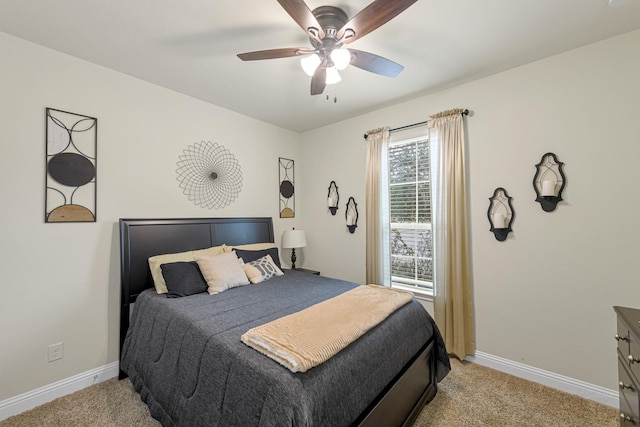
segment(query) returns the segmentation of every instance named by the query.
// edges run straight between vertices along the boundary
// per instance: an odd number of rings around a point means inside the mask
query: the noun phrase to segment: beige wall
[[[353,194],[364,218],[365,130],[383,126],[396,127],[425,120],[429,114],[455,107],[470,108],[473,116],[467,118],[468,160],[472,269],[477,347],[479,351],[611,389],[617,389],[613,305],[640,306],[640,286],[634,266],[640,254],[636,218],[640,205],[636,184],[640,181],[640,146],[636,124],[640,94],[640,30],[547,59],[303,134],[305,185],[302,198],[306,214],[303,221],[308,232],[307,265],[328,275],[364,282],[365,245],[364,220],[353,236],[346,232],[343,203]],[[544,213],[536,202],[532,182],[536,164],[547,151],[555,152],[566,165],[567,185],[563,202],[554,213]],[[487,217],[488,199],[500,185],[513,197],[515,212],[514,232],[506,242],[498,242],[489,231]],[[327,188],[332,178],[339,185],[341,210],[332,218],[325,205]]]
[[[283,221],[278,218],[277,184],[278,178],[277,160],[279,156],[295,159],[299,157],[299,135],[109,70],[20,40],[0,32],[1,65],[0,70],[0,191],[2,206],[0,216],[0,270],[2,274],[0,305],[0,401],[115,361],[118,357],[119,251],[114,225],[122,217],[273,216],[277,237],[283,228],[297,225],[298,219]],[[72,224],[44,224],[44,117],[46,106],[98,118],[98,223]],[[243,176],[242,191],[234,203],[223,209],[204,209],[189,201],[178,186],[175,169],[179,154],[190,145],[201,140],[216,142],[228,148],[240,163]],[[47,363],[47,345],[64,341],[64,359]]]
[[[0,337],[0,401],[117,360],[119,279],[117,238],[114,225],[119,217],[246,216],[274,216],[277,240],[285,227],[304,227],[309,246],[300,252],[300,266],[318,269],[325,275],[364,283],[364,131],[384,125],[394,127],[425,120],[428,114],[453,107],[468,107],[474,114],[467,119],[469,191],[477,343],[480,351],[615,390],[616,384],[613,305],[639,305],[640,289],[632,266],[639,254],[634,219],[640,205],[635,186],[640,176],[640,146],[634,124],[639,91],[640,59],[637,54],[640,32],[634,32],[503,73],[299,135],[0,33],[0,51],[4,52],[0,69],[1,218],[0,270],[3,274],[0,323],[5,325]],[[44,107],[51,107],[93,116],[99,119],[98,222],[94,224],[43,224]],[[175,173],[177,158],[188,145],[207,139],[229,147],[241,164],[245,184],[238,200],[223,210],[207,210],[191,204],[178,188]],[[531,185],[535,164],[546,151],[554,151],[567,166],[566,201],[553,213],[543,213],[535,199]],[[497,242],[489,232],[486,217],[489,196],[501,185],[513,196],[516,216],[513,235],[505,242]],[[296,159],[297,219],[279,220],[276,193],[278,156]],[[356,234],[349,234],[344,224],[344,203],[354,195],[362,216]],[[333,178],[339,184],[341,210],[334,218],[326,209],[326,189]],[[47,344],[65,342],[64,360],[46,362]]]

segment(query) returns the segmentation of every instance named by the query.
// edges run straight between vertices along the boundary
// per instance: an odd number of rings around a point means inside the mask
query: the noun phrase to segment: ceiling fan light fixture
[[[320,6],[311,10],[304,0],[277,0],[308,37],[312,48],[296,47],[270,49],[238,54],[238,58],[243,61],[248,61],[295,57],[301,57],[301,66],[306,74],[311,77],[310,95],[322,94],[327,84],[333,84],[342,80],[339,71],[346,69],[350,65],[365,71],[388,77],[395,77],[405,68],[386,58],[367,52],[344,47],[377,29],[414,4],[418,0],[374,0],[349,19],[344,10],[334,6]],[[600,0],[612,3],[627,2],[633,0]]]
[[[331,51],[330,57],[335,66],[337,70],[342,70],[346,69],[349,64],[351,60],[351,54],[349,50],[341,48],[335,49]]]
[[[320,64],[321,60],[319,56],[315,52],[314,54],[303,57],[300,62],[303,70],[307,75],[311,77],[314,75],[315,71]]]
[[[328,84],[333,84],[337,83],[341,81],[341,77],[338,72],[338,71],[335,66],[333,67],[328,67],[326,70],[326,78],[325,83]]]

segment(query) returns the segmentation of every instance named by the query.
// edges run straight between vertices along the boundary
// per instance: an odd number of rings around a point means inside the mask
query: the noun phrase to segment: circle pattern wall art
[[[75,222],[96,222],[96,180],[97,118],[85,116],[54,109],[46,108],[46,162],[45,223]]]
[[[295,187],[294,164],[294,159],[279,158],[279,204],[280,218],[295,218]]]
[[[204,208],[222,208],[232,203],[238,196],[241,190],[243,178],[240,166],[237,160],[231,152],[223,146],[209,141],[202,141],[189,146],[179,157],[176,170],[179,186],[191,201]]]

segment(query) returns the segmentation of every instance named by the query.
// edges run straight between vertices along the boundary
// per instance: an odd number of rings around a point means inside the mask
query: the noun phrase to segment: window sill
[[[434,297],[433,292],[430,290],[415,289],[417,288],[409,286],[404,286],[397,284],[392,284],[391,288],[408,291],[414,294],[417,299],[428,301],[433,301]]]
[[[434,301],[434,297],[433,295],[419,294],[418,294],[414,292],[414,295],[416,299],[433,303]]]

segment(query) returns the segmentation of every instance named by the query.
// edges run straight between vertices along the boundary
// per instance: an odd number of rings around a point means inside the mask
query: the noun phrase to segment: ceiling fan
[[[350,19],[342,9],[332,6],[321,6],[311,11],[303,0],[277,0],[280,4],[309,37],[312,47],[281,48],[243,53],[237,55],[242,61],[260,60],[302,56],[302,67],[311,77],[311,96],[323,93],[326,85],[340,80],[338,71],[351,65],[370,72],[389,77],[395,77],[403,70],[403,66],[383,57],[367,52],[344,47],[375,30],[395,17],[418,0],[375,0]]]

